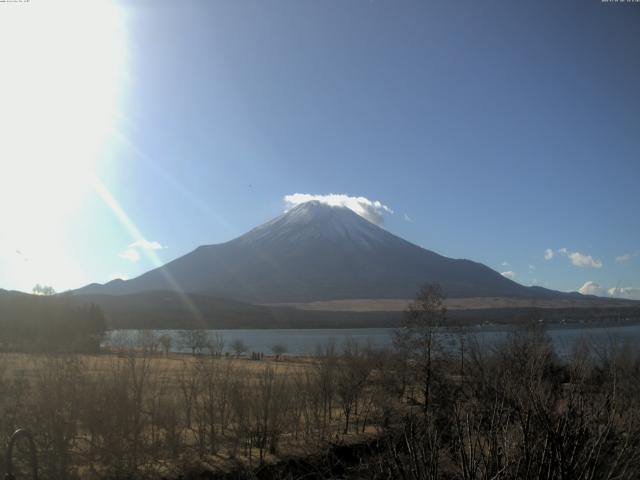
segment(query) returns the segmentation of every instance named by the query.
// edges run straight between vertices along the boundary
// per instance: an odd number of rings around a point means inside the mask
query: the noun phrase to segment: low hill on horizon
[[[126,295],[69,295],[69,300],[79,304],[95,304],[100,306],[105,313],[110,329],[225,329],[330,328],[393,327],[400,325],[408,300],[374,301],[369,300],[320,302],[309,305],[257,305],[203,295],[191,294],[184,295],[169,291],[155,291]],[[624,322],[640,320],[640,303],[621,301],[599,302],[593,299],[533,302],[510,298],[488,298],[484,299],[447,299],[448,317],[452,323],[476,324],[487,323],[516,323],[542,317],[550,323],[569,322],[599,323],[605,321]]]
[[[330,328],[394,327],[399,325],[409,300],[397,299],[367,299],[314,302],[307,304],[257,305],[198,294],[181,294],[174,291],[155,291],[124,295],[84,294],[65,293],[52,296],[43,296],[0,290],[0,306],[34,300],[40,304],[65,305],[74,308],[84,308],[94,304],[103,309],[108,329],[224,329]],[[506,324],[542,318],[551,323],[603,324],[602,322],[627,323],[640,321],[640,303],[615,299],[600,301],[595,296],[576,299],[534,301],[516,298],[447,298],[448,316],[452,324]],[[9,317],[0,313],[0,320],[11,321]]]

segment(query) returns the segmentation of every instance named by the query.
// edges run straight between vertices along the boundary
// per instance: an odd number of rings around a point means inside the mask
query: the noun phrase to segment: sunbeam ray
[[[123,226],[131,236],[134,242],[140,242],[145,241],[145,237],[121,206],[117,200],[98,176],[93,175],[91,183],[95,191],[116,216]],[[192,315],[199,326],[205,326],[205,321],[202,314],[177,282],[163,264],[154,250],[143,249],[144,253],[153,264],[158,268],[173,291],[177,293],[180,299]]]

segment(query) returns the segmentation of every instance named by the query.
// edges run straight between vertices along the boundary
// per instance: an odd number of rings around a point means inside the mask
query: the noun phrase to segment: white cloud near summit
[[[516,274],[512,271],[504,271],[506,272],[501,272],[501,275],[511,280],[514,280],[516,276]]]
[[[310,201],[317,201],[332,206],[340,206],[348,208],[369,221],[379,226],[384,226],[384,214],[394,214],[393,210],[379,201],[375,200],[370,200],[364,196],[356,197],[345,194],[335,194],[321,195],[302,193],[295,193],[290,195],[286,195],[284,198],[288,208]]]

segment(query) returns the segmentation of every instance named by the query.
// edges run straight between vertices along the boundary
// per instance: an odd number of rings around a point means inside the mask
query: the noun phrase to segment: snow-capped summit
[[[314,200],[297,205],[280,216],[262,225],[255,228],[236,240],[244,244],[251,244],[257,242],[276,242],[299,243],[323,240],[329,242],[347,242],[360,248],[373,248],[385,239],[385,231],[344,206],[333,206]]]
[[[554,292],[521,286],[482,264],[471,261],[447,258],[408,242],[373,224],[346,207],[335,207],[314,201],[298,205],[276,218],[231,241],[222,244],[202,246],[162,267],[150,271],[134,279],[84,287],[76,293],[129,294],[157,290],[174,290],[177,286],[185,292],[201,294],[259,303],[294,302],[357,298],[411,298],[423,283],[439,282],[450,297],[510,296],[535,297],[554,295]]]

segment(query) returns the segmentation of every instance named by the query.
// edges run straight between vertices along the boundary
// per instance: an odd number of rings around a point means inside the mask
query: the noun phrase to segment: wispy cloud
[[[615,257],[616,264],[617,263],[626,263],[630,262],[633,258],[638,256],[639,254],[640,256],[640,252],[635,252],[633,253],[628,253],[618,256]]]
[[[322,195],[303,193],[295,193],[290,195],[286,195],[284,198],[288,208],[290,208],[299,204],[315,200],[331,206],[340,206],[348,208],[369,221],[380,226],[384,226],[384,214],[394,214],[393,210],[386,205],[376,200],[371,200],[365,197],[361,197],[350,196],[346,194],[334,194]]]
[[[119,254],[120,257],[126,259],[130,261],[135,262],[139,261],[141,257],[140,251],[145,250],[160,250],[166,248],[166,246],[164,246],[160,243],[156,241],[151,241],[144,239],[140,239],[135,242],[131,243],[125,251]]]
[[[158,241],[149,241],[145,239],[141,239],[129,245],[129,248],[139,248],[145,250],[159,250],[167,247],[161,245]]]
[[[136,250],[130,248],[119,254],[120,257],[124,259],[128,260],[132,262],[136,262],[140,260],[141,257],[139,252]]]
[[[548,248],[545,251],[544,258],[546,261],[550,260],[554,258],[554,252],[552,249]]]
[[[509,267],[512,265],[509,262],[505,261],[504,261],[500,264],[505,267]]]
[[[578,292],[584,295],[590,295],[603,296],[605,293],[605,289],[600,286],[599,284],[592,281],[588,281],[583,284],[583,286],[578,289]]]
[[[406,213],[404,213],[403,217],[405,221],[410,222],[412,222],[412,220],[410,216]]]
[[[512,271],[504,271],[506,272],[501,272],[501,275],[511,280],[514,280],[516,276],[516,274]]]

